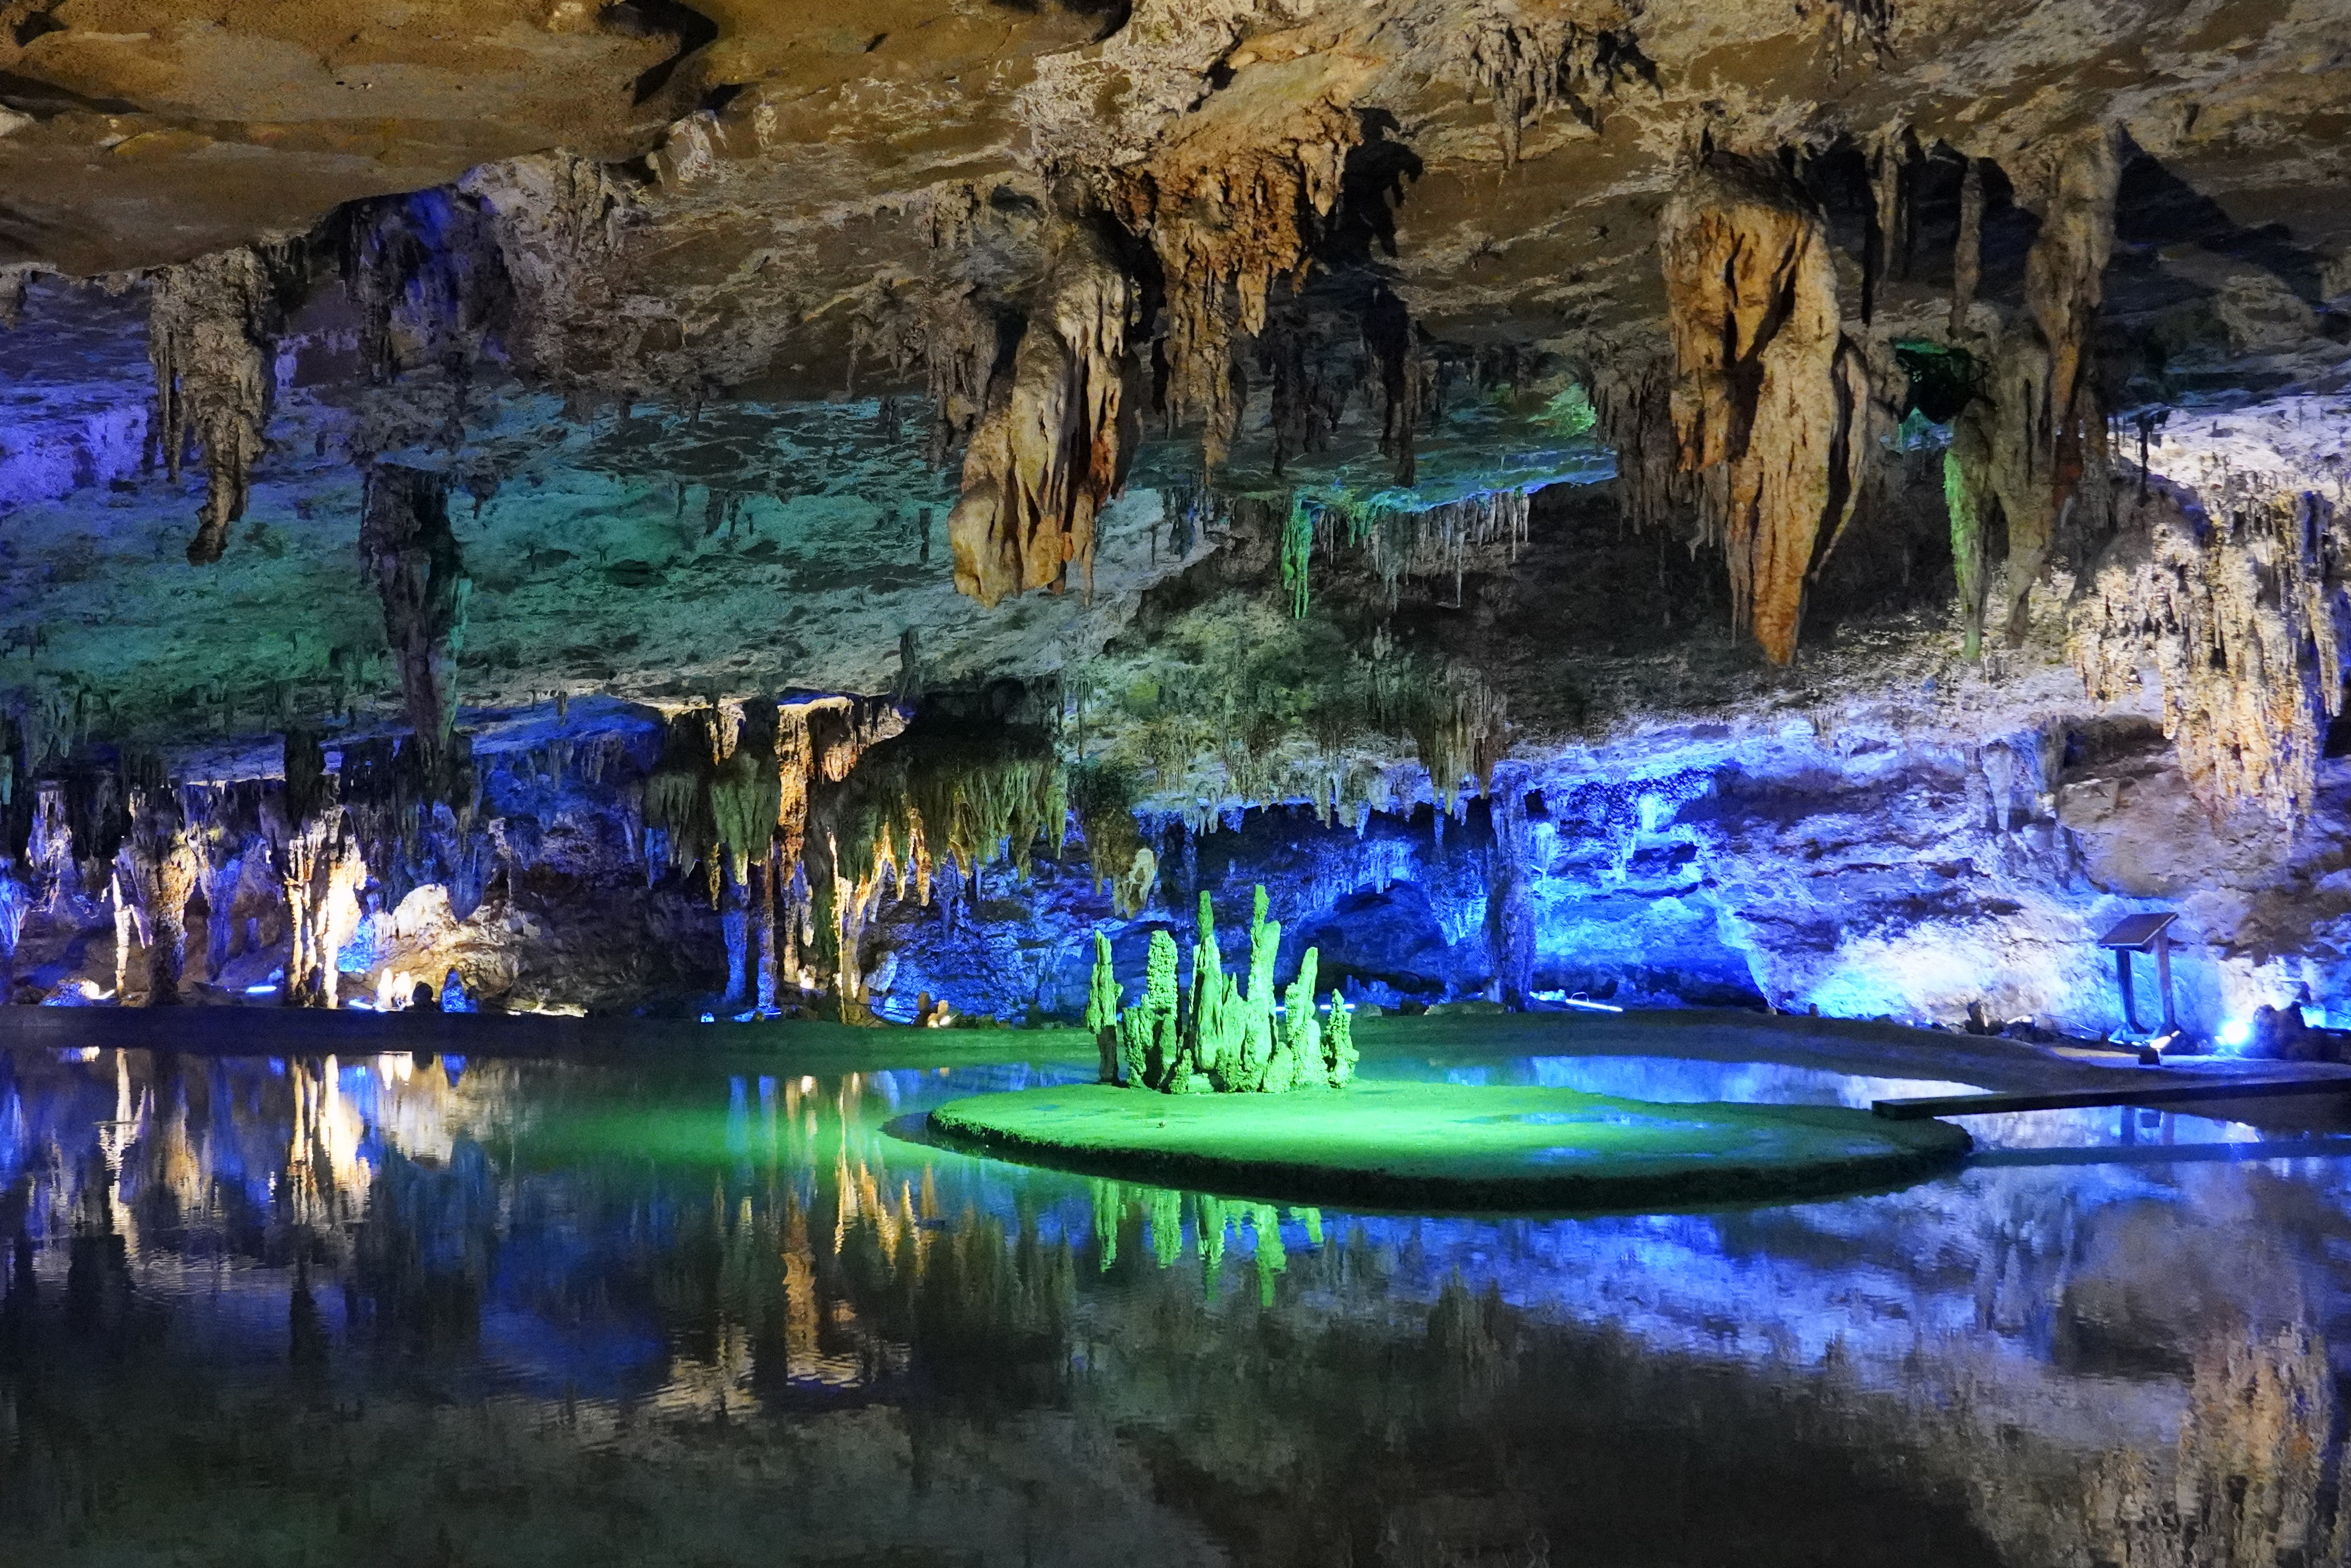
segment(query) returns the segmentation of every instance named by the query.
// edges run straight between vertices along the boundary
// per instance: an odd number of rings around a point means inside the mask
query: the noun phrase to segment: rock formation
[[[406,719],[419,748],[421,775],[432,798],[448,797],[449,747],[457,714],[456,659],[462,649],[467,602],[473,586],[447,514],[445,475],[386,464],[369,473],[359,548],[382,605],[384,630],[396,659]]]
[[[1983,369],[1980,390],[1953,425],[1949,463],[1955,556],[1960,558],[1962,611],[1971,632],[1982,613],[2016,645],[2025,638],[2027,599],[2064,528],[2086,540],[2103,535],[2109,502],[2105,421],[2093,365],[2095,320],[2112,245],[2120,159],[2113,130],[2102,128],[2074,139],[2055,152],[2040,229],[2025,263],[2022,313],[1994,333],[1977,333],[1968,303],[1977,260],[1963,254],[1953,308],[1955,331],[1962,321]],[[1998,598],[1977,610],[1975,595],[1983,590],[1983,514],[1995,502],[2006,524],[2007,566]],[[1980,241],[1963,223],[1959,243],[1962,254]]]
[[[2142,664],[2151,661],[2157,673],[2165,732],[2175,741],[2189,787],[2214,815],[2251,806],[2291,826],[2314,807],[2326,723],[2342,710],[2344,682],[2343,618],[2351,608],[2344,573],[2351,559],[2351,520],[2315,493],[2219,494],[2216,514],[2171,484],[2154,483],[2121,504],[2121,531],[2095,566],[2074,610],[2070,648],[2086,690],[2102,701],[2122,699],[2138,683]]]
[[[1134,418],[1127,400],[1130,285],[1107,244],[1084,223],[1076,223],[1064,234],[1037,296],[1006,382],[991,389],[986,411],[972,431],[959,499],[947,522],[957,588],[987,607],[1029,588],[1060,591],[1072,565],[1092,593],[1096,516],[1123,483]]]
[[[246,245],[159,270],[152,276],[147,348],[154,380],[154,405],[149,434],[151,453],[161,456],[170,477],[177,480],[190,441],[200,443],[207,471],[206,497],[186,554],[192,566],[217,563],[227,546],[230,526],[245,516],[254,467],[263,455],[276,386],[275,357],[289,257],[283,254]]]
[[[1816,555],[1845,524],[1857,500],[1863,459],[1860,423],[1866,391],[1858,354],[1843,338],[1833,264],[1821,213],[1782,169],[1761,159],[1709,150],[1678,185],[1660,221],[1659,246],[1677,367],[1671,410],[1680,472],[1698,475],[1701,536],[1722,549],[1729,564],[1732,623],[1750,630],[1770,661],[1784,665],[1793,659],[1807,582]]]

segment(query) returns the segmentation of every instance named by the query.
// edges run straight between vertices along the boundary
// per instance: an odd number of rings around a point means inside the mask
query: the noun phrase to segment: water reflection
[[[827,1078],[419,1059],[225,1060],[20,1051],[0,1055],[0,1562],[719,1563],[1893,1563],[2314,1564],[2346,1560],[2332,1344],[2350,1344],[2351,1197],[2331,1158],[1987,1166],[1892,1195],[1724,1215],[1477,1221],[1325,1213],[1009,1168],[888,1137],[887,1120],[977,1088],[1019,1086],[1053,1069],[907,1070]],[[1907,1091],[1792,1067],[1549,1059],[1489,1064],[1489,1075],[1663,1096],[1837,1098]],[[2112,1112],[1992,1130],[2014,1147],[2114,1146],[2126,1128]],[[2131,1137],[2228,1146],[2249,1130],[2177,1118]]]

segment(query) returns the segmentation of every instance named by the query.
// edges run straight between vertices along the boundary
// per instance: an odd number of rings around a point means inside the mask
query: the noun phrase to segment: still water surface
[[[2232,1124],[2109,1110],[1977,1123],[1989,1155],[1964,1172],[1893,1194],[1718,1215],[1465,1220],[1275,1208],[1009,1167],[898,1141],[884,1126],[947,1097],[1075,1075],[1047,1064],[801,1076],[737,1070],[376,1056],[308,1061],[22,1049],[0,1052],[0,1564],[2312,1564],[2344,1562],[2351,1508],[2337,1511],[2339,1397],[2328,1345],[2351,1346],[2351,1168]],[[1593,1056],[1373,1065],[1384,1075],[1551,1083],[1654,1098],[1840,1102],[1961,1088],[1778,1065]]]

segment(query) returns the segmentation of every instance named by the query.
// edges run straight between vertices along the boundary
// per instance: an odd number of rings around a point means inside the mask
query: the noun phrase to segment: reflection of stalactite
[[[1831,544],[1852,514],[1862,474],[1866,386],[1859,352],[1842,337],[1832,250],[1821,210],[1774,162],[1710,152],[1685,177],[1661,217],[1660,240],[1674,347],[1681,378],[1671,396],[1679,468],[1699,475],[1700,524],[1729,558],[1734,623],[1749,628],[1771,661],[1784,665],[1793,658],[1807,577],[1825,535]]]
[[[2351,520],[2314,493],[2218,496],[2219,517],[2208,516],[2188,493],[2158,482],[2126,504],[2123,529],[2099,562],[2073,614],[2069,649],[2090,694],[2102,701],[2122,699],[2137,680],[2141,659],[2151,652],[2158,672],[2165,729],[2178,745],[2182,769],[2196,797],[2215,813],[2253,804],[2282,823],[2296,819],[2314,804],[2326,720],[2340,711],[2344,664],[2336,618],[2346,607],[2346,568],[2351,566]]]
[[[292,268],[286,255],[242,246],[156,272],[152,278],[148,348],[156,388],[156,405],[149,433],[151,456],[159,450],[171,477],[176,481],[190,436],[202,441],[207,466],[207,493],[197,532],[187,545],[187,559],[197,566],[217,561],[225,551],[230,526],[245,515],[252,470],[262,455],[275,388],[275,338],[283,317],[283,278]]]
[[[1125,397],[1130,286],[1123,270],[1099,236],[1081,225],[1067,233],[1035,300],[1007,382],[991,389],[986,412],[971,434],[959,499],[947,522],[958,589],[987,607],[1027,589],[1060,590],[1072,564],[1091,590],[1096,516],[1122,485],[1132,446]]]
[[[1290,108],[1271,140],[1251,120],[1245,141],[1211,116],[1162,147],[1148,162],[1123,173],[1113,196],[1119,216],[1132,232],[1150,237],[1166,280],[1167,407],[1171,421],[1202,420],[1207,461],[1218,464],[1236,431],[1240,402],[1233,359],[1234,331],[1253,337],[1265,330],[1267,296],[1277,277],[1302,284],[1316,228],[1338,202],[1343,161],[1362,135],[1356,116],[1326,97]]]
[[[2105,421],[2090,359],[2103,275],[2111,249],[2120,162],[2114,133],[2103,130],[2072,142],[2059,159],[2043,223],[2026,261],[2024,316],[2009,325],[1980,357],[1986,366],[1982,392],[1954,421],[1950,454],[1973,517],[1995,501],[2006,523],[2009,558],[2000,597],[1984,607],[1988,623],[2005,626],[2011,643],[2022,643],[2028,628],[2029,595],[2064,526],[2094,538],[2103,528],[2111,502]],[[1971,292],[1977,262],[1969,253],[1975,236],[1962,233],[1960,288]],[[1955,299],[1955,326],[1963,306]]]
[[[2112,1456],[2092,1477],[2087,1505],[2092,1540],[2118,1568],[2236,1568],[2303,1561],[2340,1561],[2338,1532],[2328,1531],[2321,1504],[2324,1461],[2333,1426],[2333,1377],[2324,1343],[2304,1328],[2291,1326],[2266,1336],[2225,1336],[2204,1345],[2195,1358],[2188,1411],[2180,1426],[2168,1487],[2163,1484],[2149,1456],[2132,1449]]]

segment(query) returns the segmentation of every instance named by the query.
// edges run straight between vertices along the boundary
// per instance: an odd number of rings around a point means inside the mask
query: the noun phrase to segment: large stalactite
[[[1967,324],[1980,267],[1980,176],[1964,198],[1952,319],[1984,367],[1980,393],[1954,421],[1948,483],[1962,587],[1962,613],[1970,649],[1983,623],[2003,629],[2012,646],[2026,638],[2030,593],[2064,531],[2092,538],[2102,533],[2109,504],[2105,427],[2091,359],[2092,337],[2112,244],[2120,163],[2115,133],[2102,129],[2074,140],[2056,152],[2038,233],[2026,261],[2023,313],[1992,335],[1978,335]],[[2007,563],[1995,595],[1982,555],[1986,514],[1995,504],[2006,524]]]
[[[1081,223],[1070,225],[1035,300],[1008,379],[993,390],[967,453],[961,495],[947,524],[957,588],[987,607],[1028,589],[1061,589],[1072,565],[1091,589],[1096,517],[1122,485],[1134,446],[1134,411],[1125,389],[1132,368],[1126,342],[1134,293],[1125,272],[1098,233]]]
[[[151,278],[149,354],[155,384],[155,405],[149,432],[151,456],[161,455],[171,477],[176,481],[191,436],[202,444],[207,469],[207,491],[197,530],[185,551],[192,565],[216,563],[225,550],[231,525],[243,518],[250,490],[252,470],[262,455],[275,390],[276,337],[282,324],[285,284],[293,267],[288,254],[241,246],[155,272]]]
[[[1863,472],[1866,378],[1860,353],[1843,337],[1832,252],[1822,211],[1777,164],[1715,151],[1701,159],[1680,183],[1661,217],[1659,242],[1678,379],[1670,400],[1680,471],[1698,475],[1702,534],[1723,548],[1729,561],[1734,622],[1749,628],[1770,661],[1784,665],[1793,658],[1808,576],[1823,538],[1832,539],[1852,514]]]

